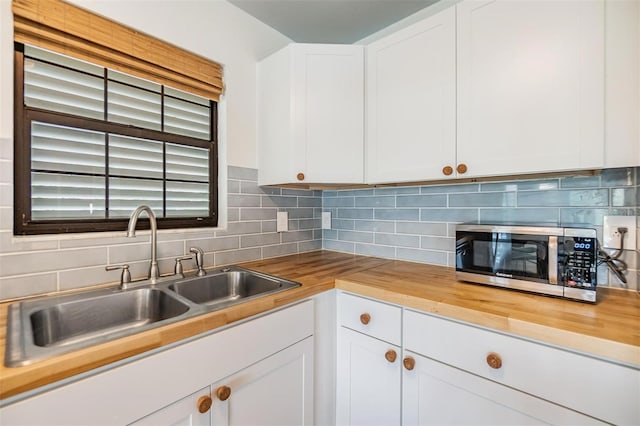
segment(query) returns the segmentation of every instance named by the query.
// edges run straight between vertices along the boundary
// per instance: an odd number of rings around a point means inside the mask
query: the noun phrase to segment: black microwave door
[[[531,235],[496,232],[466,232],[458,231],[456,237],[456,269],[460,271],[512,278],[548,282],[549,278],[549,237],[544,235]]]

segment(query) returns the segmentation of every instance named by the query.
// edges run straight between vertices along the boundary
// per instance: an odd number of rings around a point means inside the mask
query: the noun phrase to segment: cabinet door
[[[258,112],[257,125],[259,184],[264,185],[291,183],[364,183],[364,47],[357,45],[292,44],[260,62],[257,67]]]
[[[310,337],[212,385],[213,405],[211,409],[212,425],[272,425],[276,426],[295,425],[311,425],[313,421],[313,338]],[[247,350],[251,350],[251,342],[247,342]]]
[[[304,182],[341,183],[364,183],[364,54],[362,46],[349,45],[299,44],[294,48],[294,102],[293,139],[295,152],[295,172],[304,174]]]
[[[404,425],[467,425],[471,424],[502,425],[571,424],[603,424],[596,420],[559,406],[509,388],[430,359],[407,351],[404,358],[411,357],[415,362],[412,370],[403,369],[403,404],[402,413]]]
[[[401,392],[400,348],[390,344],[340,326],[338,343],[336,412],[338,425],[400,425]],[[394,351],[396,360],[391,361],[386,357],[389,351]]]
[[[442,171],[444,166],[454,166],[456,137],[455,82],[455,8],[452,7],[371,44],[367,48],[367,183],[414,181],[446,177]]]
[[[497,0],[491,1],[469,0],[457,5],[458,110],[457,161],[469,167],[466,175],[479,176],[595,168],[603,167],[604,157],[604,1],[577,1]]]
[[[211,422],[210,410],[207,406],[206,398],[211,398],[209,386],[202,389],[188,396],[131,424],[137,426],[173,425],[174,426],[208,426]]]

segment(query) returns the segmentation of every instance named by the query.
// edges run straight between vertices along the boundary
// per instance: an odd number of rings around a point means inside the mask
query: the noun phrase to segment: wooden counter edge
[[[333,281],[309,286],[304,286],[294,290],[250,301],[243,304],[207,313],[178,322],[68,353],[21,367],[12,367],[0,366],[0,400],[79,374],[155,349],[216,329],[220,327],[264,313],[268,311],[301,301],[320,293],[334,288]],[[8,303],[0,307],[6,313]],[[1,356],[4,361],[4,344]]]
[[[448,319],[461,321],[490,329],[504,332],[514,336],[533,339],[545,344],[557,345],[562,348],[576,351],[586,354],[605,358],[615,362],[620,362],[638,367],[640,362],[640,347],[597,337],[507,317],[449,304],[439,301],[399,293],[340,278],[335,280],[335,288],[355,293],[362,296],[369,297],[421,311],[438,315]]]

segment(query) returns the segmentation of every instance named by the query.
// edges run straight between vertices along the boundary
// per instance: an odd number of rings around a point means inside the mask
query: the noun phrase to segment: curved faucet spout
[[[156,217],[152,209],[145,205],[141,205],[133,211],[130,217],[127,230],[127,237],[131,238],[135,237],[136,226],[138,218],[142,212],[146,212],[150,222],[151,232],[151,260],[148,278],[154,283],[159,277],[159,270],[157,260],[157,224]]]

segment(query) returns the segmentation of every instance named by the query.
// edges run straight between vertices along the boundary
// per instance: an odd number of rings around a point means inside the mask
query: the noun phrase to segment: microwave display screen
[[[490,232],[473,232],[467,233],[459,232],[457,236],[456,262],[458,270],[508,277],[527,278],[544,282],[549,278],[549,267],[548,254],[549,237],[544,235],[522,235],[510,233]]]

